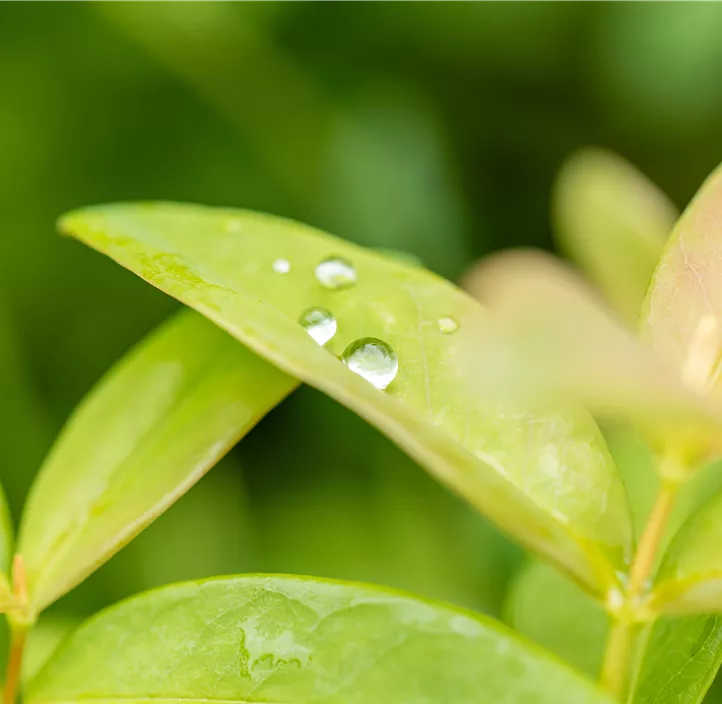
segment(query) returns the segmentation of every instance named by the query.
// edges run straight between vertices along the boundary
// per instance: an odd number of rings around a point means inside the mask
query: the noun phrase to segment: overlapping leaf
[[[249,429],[296,386],[297,382],[269,365],[197,314],[185,310],[155,333],[118,364],[87,397],[69,421],[45,463],[32,490],[22,522],[18,550],[25,559],[31,614],[36,613],[84,579],[188,489]]]
[[[427,468],[516,537],[558,563],[592,589],[605,589],[617,579],[610,569],[621,568],[630,540],[629,516],[623,489],[598,431],[586,415],[553,409],[534,414],[527,409],[492,406],[470,388],[461,362],[472,332],[485,324],[483,312],[472,299],[431,273],[388,259],[294,223],[265,215],[174,204],[130,204],[93,208],[64,217],[61,228],[102,251],[162,289],[200,311],[272,363],[341,401],[378,427]],[[399,357],[399,374],[383,393],[335,359],[352,340],[372,336],[388,342]],[[323,350],[297,323],[300,314],[311,305],[329,309],[338,321],[338,332]],[[322,259],[343,256],[355,266],[358,282],[339,291],[323,287],[313,274]],[[450,317],[460,329],[450,335],[440,322]],[[290,272],[276,273],[273,263],[280,259],[289,264]]]
[[[303,578],[248,576],[179,584],[136,597],[93,618],[70,637],[31,684],[26,697],[26,704],[140,702],[159,701],[198,704],[214,701],[248,704],[255,702],[337,704],[365,704],[369,702],[423,702],[427,704],[497,704],[503,701],[536,704],[611,704],[611,700],[585,678],[487,618],[378,588]]]

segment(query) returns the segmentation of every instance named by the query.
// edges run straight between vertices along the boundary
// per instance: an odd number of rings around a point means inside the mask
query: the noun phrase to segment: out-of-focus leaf
[[[31,492],[21,528],[18,551],[25,559],[31,613],[37,613],[90,574],[195,483],[232,445],[297,385],[295,381],[269,365],[198,315],[185,310],[145,341],[107,375],[76,411],[52,450]]]
[[[688,368],[691,362],[700,369],[689,369],[696,376],[702,375],[704,383],[709,372],[709,387],[722,399],[722,380],[716,374],[722,348],[722,169],[718,169],[708,178],[684,212],[675,228],[653,277],[645,303],[641,323],[641,333],[661,357],[679,369]]]
[[[511,251],[482,260],[466,277],[466,285],[474,294],[490,304],[496,312],[504,342],[498,342],[498,338],[479,339],[475,354],[477,379],[489,389],[501,387],[501,393],[542,397],[557,395],[577,399],[601,416],[632,418],[654,439],[661,443],[676,442],[680,450],[719,449],[722,426],[722,410],[682,385],[682,371],[655,355],[652,349],[634,339],[605,309],[582,280],[570,269],[549,255],[534,251]],[[506,370],[494,361],[501,357],[507,361]]]
[[[722,617],[718,616],[680,619],[660,619],[653,627],[647,641],[640,669],[629,704],[699,704],[704,698],[722,662]]]
[[[7,610],[12,604],[14,600],[12,594],[10,572],[11,562],[13,551],[13,526],[4,492],[0,485],[0,612]]]
[[[640,172],[619,156],[601,149],[585,149],[575,154],[563,165],[556,182],[553,201],[553,218],[560,248],[579,264],[627,323],[636,328],[640,308],[666,239],[675,223],[677,212],[669,200]]]
[[[538,704],[611,704],[611,700],[588,681],[487,618],[374,587],[298,578],[250,576],[181,584],[139,596],[99,615],[77,630],[34,681],[25,700],[30,704],[61,702],[146,702],[158,699],[199,703],[211,700],[233,701],[314,702],[329,704],[360,704],[368,701],[479,704],[505,700]]]
[[[722,492],[713,497],[684,524],[675,537],[666,554],[654,587],[652,598],[652,608],[663,613],[705,613],[722,612],[722,553],[719,548],[722,538]]]
[[[591,589],[604,592],[618,579],[613,570],[623,568],[630,542],[630,522],[624,490],[598,430],[585,414],[554,409],[537,414],[525,409],[493,407],[470,388],[462,361],[470,339],[486,318],[476,302],[447,282],[426,271],[396,262],[293,222],[255,213],[162,203],[115,205],[87,209],[64,217],[61,228],[98,249],[213,320],[276,365],[344,403],[380,429],[430,471],[518,539],[558,563]],[[398,373],[384,393],[336,359],[353,341],[370,336],[384,340],[398,356]],[[323,349],[297,323],[308,306],[323,306],[335,316],[339,330]],[[343,257],[352,264],[358,281],[339,290],[321,283],[313,272],[328,257]],[[273,269],[278,260],[288,263],[289,273],[278,273]]]
[[[602,660],[608,628],[608,616],[598,603],[576,585],[551,567],[538,562],[532,562],[520,574],[508,596],[507,619],[517,631],[554,652],[592,678],[597,677]]]

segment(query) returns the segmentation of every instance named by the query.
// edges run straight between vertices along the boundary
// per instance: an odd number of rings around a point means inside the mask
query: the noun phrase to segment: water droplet
[[[279,258],[274,261],[272,265],[273,270],[277,273],[282,274],[286,274],[290,271],[291,267],[290,262],[285,259]]]
[[[335,290],[353,286],[356,282],[357,278],[356,271],[352,263],[345,259],[335,256],[326,259],[320,262],[315,269],[315,275],[320,284],[325,288]]]
[[[375,338],[368,337],[359,339],[349,344],[343,353],[342,360],[350,370],[361,376],[379,389],[385,389],[394,379],[398,371],[398,358],[394,350],[385,341]]]
[[[318,344],[324,345],[333,338],[337,330],[337,321],[331,312],[321,307],[314,306],[305,310],[301,315],[299,319],[300,324]]]
[[[438,328],[441,333],[446,335],[451,334],[457,331],[459,327],[458,323],[453,317],[449,316],[443,316],[438,318],[437,323]]]

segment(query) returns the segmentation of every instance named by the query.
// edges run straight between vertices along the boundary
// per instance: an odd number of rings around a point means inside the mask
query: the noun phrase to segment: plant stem
[[[26,577],[24,563],[22,556],[16,554],[13,561],[12,577],[13,591],[21,607],[20,614],[9,615],[8,618],[11,634],[10,650],[8,659],[3,696],[3,704],[16,704],[21,675],[23,657],[28,633],[32,625],[32,619],[28,619],[27,608],[28,597]]]
[[[16,704],[17,695],[22,666],[23,655],[27,637],[28,629],[23,625],[11,624],[12,632],[10,650],[8,661],[3,698],[3,704]]]
[[[642,535],[638,548],[631,566],[629,580],[624,597],[624,602],[611,627],[607,642],[600,678],[602,686],[618,698],[622,697],[628,682],[632,648],[640,600],[647,588],[647,584],[653,570],[659,546],[664,534],[679,488],[678,484],[663,480],[653,508]]]

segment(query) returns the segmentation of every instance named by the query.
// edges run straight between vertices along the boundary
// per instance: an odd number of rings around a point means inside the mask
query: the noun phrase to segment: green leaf
[[[2,486],[0,486],[0,612],[5,611],[14,601],[12,594],[10,572],[13,550],[13,528],[10,513]]]
[[[554,652],[592,678],[597,678],[601,665],[609,623],[608,616],[598,603],[576,585],[550,566],[537,562],[533,562],[521,572],[508,596],[507,619],[516,631]]]
[[[643,659],[630,704],[699,704],[704,698],[722,662],[722,616],[681,619],[661,619],[654,626],[647,642]]]
[[[630,520],[623,488],[596,425],[585,415],[554,411],[535,415],[527,409],[499,409],[472,392],[462,369],[470,331],[485,323],[484,311],[470,297],[429,272],[394,261],[296,223],[266,215],[177,204],[122,204],[87,209],[63,218],[61,228],[88,243],[210,318],[272,363],[340,401],[379,428],[421,464],[510,533],[559,564],[592,589],[604,592],[617,579],[613,569],[622,569],[630,544]],[[398,375],[383,393],[336,359],[353,340],[371,336],[387,342],[399,357]],[[296,322],[309,306],[323,306],[338,320],[338,331],[324,350]],[[355,266],[358,283],[338,290],[327,289],[313,276],[317,264],[332,256],[342,256]],[[442,323],[449,316],[459,325],[459,331],[444,335]],[[277,259],[290,263],[288,274],[274,271]]]
[[[694,613],[710,613],[722,611],[722,556],[719,551],[722,538],[722,493],[718,493],[690,517],[675,536],[665,556],[654,586],[650,608],[658,612],[673,614]]]
[[[722,321],[722,288],[718,285],[722,277],[722,169],[718,169],[705,182],[676,225],[653,277],[644,307],[641,323],[641,333],[661,356],[679,369],[689,366],[691,352],[702,375],[707,371],[711,377],[720,354],[720,325]],[[710,319],[718,325],[708,340],[703,337],[704,321]],[[711,379],[719,386],[722,378]]]
[[[673,227],[677,216],[676,208],[642,173],[616,154],[601,149],[587,148],[572,155],[561,168],[554,190],[553,217],[560,248],[583,269],[623,318],[632,326],[636,326],[640,308],[666,239]]]
[[[29,688],[25,701],[29,704],[85,702],[147,702],[160,699],[170,702],[200,703],[209,701],[338,704],[381,702],[480,704],[505,701],[534,704],[612,704],[610,699],[573,671],[488,618],[375,587],[303,578],[264,576],[242,576],[175,585],[136,597],[93,618],[70,637]]]
[[[296,381],[271,367],[194,312],[184,311],[139,345],[106,376],[74,413],[42,468],[31,493],[21,527],[18,550],[25,559],[31,614],[39,611],[73,587],[116,552],[196,482],[245,433],[296,386]]]

